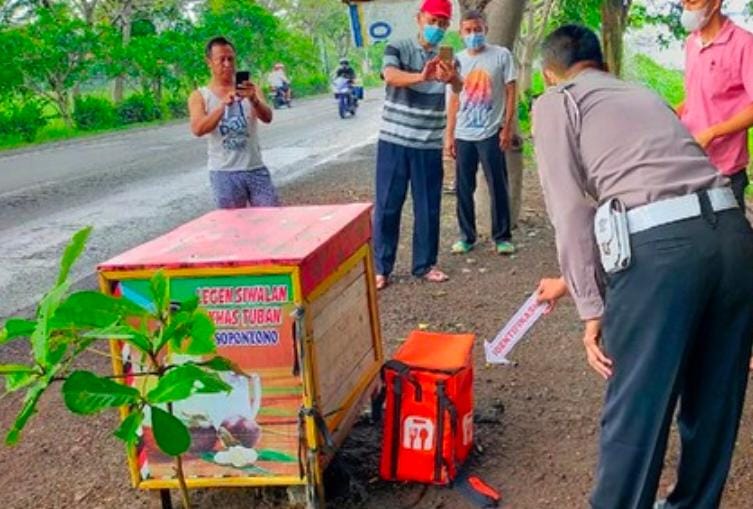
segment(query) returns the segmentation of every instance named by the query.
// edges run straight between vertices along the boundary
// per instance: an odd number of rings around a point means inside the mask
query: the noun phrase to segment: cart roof
[[[324,272],[323,277],[336,268],[371,238],[370,204],[354,204],[267,208],[250,208],[212,211],[161,236],[123,253],[99,265],[99,271],[125,271],[159,269],[289,265],[294,266],[315,263],[317,271]]]

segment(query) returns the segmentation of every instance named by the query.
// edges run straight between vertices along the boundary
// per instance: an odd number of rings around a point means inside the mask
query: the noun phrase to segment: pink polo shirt
[[[704,46],[699,32],[691,33],[686,42],[685,83],[686,97],[684,111],[681,120],[692,134],[696,135],[711,126],[729,119],[753,102],[753,34],[741,28],[728,19],[715,39]],[[711,143],[707,150],[710,160],[723,175],[731,175],[746,167],[749,161],[747,132],[740,132],[718,138]]]

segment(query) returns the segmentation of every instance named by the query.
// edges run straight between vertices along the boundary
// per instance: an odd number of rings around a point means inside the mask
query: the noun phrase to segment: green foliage
[[[189,449],[191,442],[190,434],[187,428],[178,418],[156,406],[150,406],[152,427],[155,440],[159,448],[168,455],[174,456],[178,456],[184,453]]]
[[[37,134],[47,123],[47,118],[44,116],[42,103],[34,99],[29,99],[22,102],[15,102],[8,104],[0,114],[0,137],[4,137],[17,136],[26,142],[30,142],[34,140]]]
[[[678,104],[683,100],[684,94],[684,82],[683,73],[678,70],[673,70],[665,68],[646,55],[638,54],[631,58],[627,59],[625,67],[625,78],[630,81],[641,83],[655,91],[667,101],[667,103],[673,106]]]
[[[94,414],[108,408],[117,407],[138,403],[140,395],[138,390],[106,378],[99,377],[88,371],[73,371],[67,378],[62,387],[63,394],[65,403],[68,409],[77,414],[86,415]]]
[[[61,115],[66,121],[70,120],[70,97],[72,89],[89,78],[93,62],[92,55],[98,51],[99,41],[96,32],[83,21],[72,16],[69,10],[62,4],[52,7],[41,7],[36,10],[34,22],[2,31],[1,49],[13,55],[10,65],[19,76],[25,90],[53,102]]]
[[[157,386],[147,394],[146,399],[152,405],[183,400],[194,394],[228,392],[233,388],[224,382],[214,373],[205,370],[194,364],[190,363],[173,368],[161,378]]]
[[[204,45],[209,38],[220,34],[232,40],[237,48],[239,69],[248,69],[255,80],[266,87],[266,77],[275,62],[284,62],[293,81],[293,92],[296,97],[326,92],[338,58],[346,56],[352,61],[365,84],[378,85],[382,48],[373,47],[362,50],[352,48],[347,9],[339,0],[274,0],[275,14],[254,0],[218,0],[196,2],[191,15],[181,0],[134,3],[129,41],[124,40],[122,12],[111,2],[29,2],[30,9],[0,8],[0,38],[0,53],[14,56],[0,67],[0,145],[11,146],[26,142],[65,138],[80,133],[102,130],[121,125],[187,116],[186,98],[191,91],[207,81],[209,74],[204,57]],[[99,87],[103,77],[112,80],[118,77],[126,77],[130,92],[136,87],[137,93],[116,106],[114,117],[104,98],[78,97],[76,91],[96,81]],[[51,114],[41,115],[42,105],[53,109],[55,129],[43,129]],[[373,71],[369,74],[360,71],[367,54]],[[34,105],[26,106],[29,99],[34,99]]]
[[[152,96],[143,94],[133,94],[117,106],[117,114],[122,124],[128,124],[152,121],[162,119],[162,110]]]
[[[138,412],[131,412],[121,423],[118,429],[114,432],[114,436],[120,439],[128,445],[131,446],[135,444],[138,438],[138,431],[143,421],[144,417],[144,413],[140,411]]]
[[[683,9],[680,1],[662,1],[652,0],[645,4],[634,4],[630,12],[629,21],[630,26],[634,28],[641,28],[647,25],[657,25],[666,27],[668,33],[659,33],[657,43],[662,47],[666,47],[673,41],[681,40],[687,36],[687,33],[680,23],[680,18]]]
[[[115,126],[117,122],[116,110],[114,105],[110,100],[103,98],[91,96],[80,96],[75,98],[74,103],[73,119],[76,127],[81,130],[101,129]]]
[[[601,5],[604,0],[560,0],[558,8],[553,11],[549,24],[552,29],[565,24],[572,23],[584,25],[594,30],[598,30],[601,24]]]
[[[187,118],[188,116],[187,96],[181,94],[168,97],[165,102],[165,107],[171,119]]]
[[[12,340],[27,340],[31,351],[28,364],[0,364],[0,377],[5,378],[5,392],[26,390],[22,405],[6,436],[6,444],[11,445],[17,443],[25,426],[36,412],[39,399],[54,382],[63,381],[62,394],[66,407],[75,414],[92,415],[112,407],[127,407],[130,413],[113,434],[131,446],[135,441],[147,410],[150,414],[152,430],[157,444],[163,452],[175,456],[184,453],[190,445],[190,435],[186,426],[171,413],[172,403],[198,393],[207,394],[231,391],[231,387],[218,376],[219,371],[240,371],[233,363],[220,357],[215,357],[214,324],[195,298],[177,305],[170,300],[170,281],[159,271],[150,282],[153,309],[144,309],[125,300],[90,291],[69,292],[71,268],[82,253],[91,229],[85,228],[74,235],[61,258],[59,275],[54,287],[41,298],[34,320],[13,318],[5,322],[0,331],[0,344]],[[78,357],[97,341],[114,339],[123,342],[140,351],[146,360],[148,371],[131,373],[133,377],[146,376],[155,377],[158,383],[146,393],[122,383],[117,376],[101,376],[89,371],[70,369]],[[171,356],[167,350],[196,359],[177,365],[169,364]]]

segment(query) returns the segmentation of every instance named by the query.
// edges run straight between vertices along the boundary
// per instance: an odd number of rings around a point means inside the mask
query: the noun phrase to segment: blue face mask
[[[423,36],[425,40],[429,45],[433,46],[437,46],[443,39],[445,34],[445,30],[440,28],[435,25],[425,25],[423,31]]]
[[[464,39],[465,46],[469,49],[476,50],[480,49],[485,46],[486,42],[486,38],[485,34],[481,33],[473,33],[473,34],[465,36]]]

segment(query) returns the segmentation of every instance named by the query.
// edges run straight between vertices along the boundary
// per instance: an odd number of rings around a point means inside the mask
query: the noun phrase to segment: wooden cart
[[[194,396],[175,411],[189,425],[194,443],[184,461],[188,487],[288,486],[305,492],[308,507],[320,507],[323,501],[322,472],[338,447],[342,444],[370,393],[383,360],[371,248],[371,206],[364,204],[225,210],[212,212],[98,266],[101,290],[149,307],[148,279],[162,268],[170,278],[172,300],[183,300],[196,295],[215,321],[218,353],[233,360],[247,373],[248,378],[232,375],[226,381],[235,388],[229,396]],[[178,486],[170,460],[156,448],[147,419],[137,445],[127,452],[134,487],[167,491]],[[227,444],[213,435],[229,431],[247,439],[239,441],[249,448],[248,459],[228,463]],[[126,346],[112,342],[115,374],[127,374],[130,367],[140,362]]]

